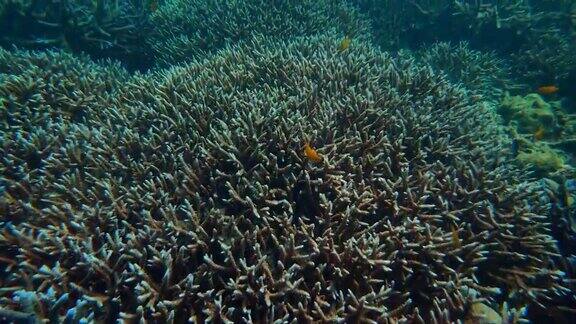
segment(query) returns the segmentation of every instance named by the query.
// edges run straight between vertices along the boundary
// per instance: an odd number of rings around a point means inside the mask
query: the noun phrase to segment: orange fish
[[[545,133],[545,129],[541,124],[535,132],[533,136],[534,140],[537,141],[538,141],[544,138]]]
[[[350,37],[346,36],[345,36],[343,40],[340,43],[338,49],[341,53],[342,52],[348,49],[350,45],[352,40]]]
[[[552,85],[548,85],[546,86],[542,86],[537,89],[538,91],[538,93],[545,95],[550,95],[555,93],[558,92],[559,88],[556,86]]]
[[[317,151],[308,144],[310,143],[306,143],[304,146],[304,153],[307,158],[311,161],[315,163],[319,163],[322,162],[323,159],[321,155],[317,153]]]

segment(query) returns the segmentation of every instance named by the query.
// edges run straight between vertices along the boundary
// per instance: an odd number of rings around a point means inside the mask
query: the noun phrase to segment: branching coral
[[[429,40],[428,36],[436,34],[438,38],[443,33],[437,28],[438,19],[446,13],[450,6],[451,1],[443,0],[410,1],[370,0],[352,0],[351,3],[355,4],[359,9],[363,13],[370,18],[372,33],[377,44],[387,49],[393,49],[409,47],[414,45],[425,39]]]
[[[85,57],[79,58],[68,54],[55,52],[31,53],[24,51],[16,51],[10,52],[0,49],[0,132],[2,140],[0,145],[1,167],[0,193],[2,197],[0,204],[0,211],[3,221],[18,220],[11,218],[27,214],[26,208],[21,206],[43,205],[38,201],[29,201],[26,193],[34,179],[42,173],[45,161],[68,140],[70,132],[79,131],[85,132],[89,120],[93,120],[94,116],[104,112],[103,108],[109,104],[109,98],[120,85],[129,79],[127,73],[116,64],[96,65]],[[18,185],[22,193],[5,192],[3,188]],[[16,200],[20,202],[19,206],[9,203]]]
[[[385,48],[393,49],[410,47],[415,48],[440,41],[458,42],[464,40],[470,43],[473,48],[493,50],[514,58],[514,69],[519,71],[519,75],[523,77],[522,83],[527,83],[535,89],[544,83],[567,83],[569,88],[565,91],[568,95],[573,86],[566,80],[569,74],[574,72],[574,37],[570,10],[574,1],[531,1],[521,0],[487,1],[464,0],[460,1],[435,0],[419,1],[391,1],[355,0],[354,2],[371,19],[373,32],[376,42]]]
[[[499,130],[492,121],[495,113],[467,99],[464,92],[410,58],[393,59],[362,42],[355,42],[346,52],[338,52],[339,37],[302,37],[288,42],[257,39],[241,46],[228,48],[213,57],[144,78],[135,77],[99,114],[89,114],[84,126],[63,127],[45,135],[47,141],[56,143],[42,159],[42,171],[23,175],[25,170],[7,167],[19,159],[15,154],[4,155],[1,172],[6,187],[1,207],[5,215],[0,236],[1,305],[21,312],[25,306],[15,297],[25,291],[49,295],[62,302],[57,309],[38,298],[42,310],[54,308],[62,318],[74,308],[82,310],[73,317],[108,321],[148,319],[161,322],[202,321],[382,321],[447,322],[477,314],[479,300],[497,307],[495,301],[507,300],[513,308],[527,303],[544,306],[567,294],[560,272],[547,268],[557,252],[546,225],[547,203],[536,186],[524,182],[514,167],[502,162]],[[324,157],[321,164],[308,162],[302,151],[307,140]],[[4,129],[5,148],[16,144],[11,129]]]
[[[522,74],[526,81],[536,86],[550,84],[556,84],[563,83],[576,68],[576,57],[574,54],[576,47],[574,39],[557,30],[542,32],[538,35],[533,37],[533,40],[529,44],[525,44],[518,53],[514,55],[515,68],[521,76]],[[567,95],[574,96],[568,92],[572,85],[568,85],[566,89],[562,89]]]
[[[210,0],[169,0],[153,14],[152,19],[155,28],[148,41],[155,50],[155,54],[160,64],[169,65],[193,60],[223,48],[227,45],[232,45],[258,35],[266,35],[283,38],[318,34],[333,30],[345,35],[356,38],[371,38],[367,24],[355,8],[340,0],[334,1],[293,0],[279,1],[252,0],[242,1]]]
[[[96,58],[112,58],[120,60],[132,68],[146,69],[152,63],[144,40],[146,35],[150,32],[152,27],[149,23],[148,17],[151,12],[146,0],[131,0],[127,1],[111,0],[79,0],[73,1],[65,0],[59,1],[37,0],[9,0],[0,10],[0,26],[3,32],[0,36],[0,45],[7,47],[14,45],[25,48],[39,49],[52,48],[66,49],[75,52],[87,53]]]
[[[9,129],[30,132],[35,128],[50,129],[49,125],[58,125],[70,120],[75,121],[84,120],[85,114],[96,113],[106,104],[107,97],[112,94],[125,82],[130,78],[127,72],[116,63],[104,62],[100,65],[94,63],[86,57],[76,57],[70,54],[61,52],[45,52],[9,51],[0,48],[0,99],[4,108],[0,113],[2,121],[0,128],[6,134]]]
[[[446,73],[450,80],[455,83],[461,83],[467,88],[477,94],[481,94],[486,100],[500,100],[503,95],[505,90],[513,88],[510,70],[508,63],[498,58],[495,52],[484,52],[471,49],[468,43],[462,41],[456,45],[444,42],[440,42],[419,51],[419,55],[424,62],[430,65],[436,70]]]

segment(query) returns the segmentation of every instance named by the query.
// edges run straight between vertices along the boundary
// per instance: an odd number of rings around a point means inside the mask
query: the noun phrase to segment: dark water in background
[[[152,322],[182,321],[195,316],[198,321],[272,321],[348,321],[398,319],[411,322],[454,321],[472,322],[483,316],[499,324],[516,320],[566,322],[574,321],[576,302],[574,293],[576,120],[576,1],[366,0],[335,1],[115,0],[0,0],[0,133],[3,137],[0,153],[0,317],[8,321],[102,321],[145,318]],[[472,107],[488,107],[485,119],[478,113],[455,124],[471,129],[464,135],[453,129],[437,130],[430,120],[454,124],[450,116],[428,118],[392,113],[384,118],[366,116],[391,104],[418,113],[441,114],[456,101],[469,102]],[[440,242],[459,247],[476,243],[488,258],[466,272],[467,263],[482,259],[458,248],[453,259],[437,259],[439,254],[410,250],[406,244],[433,245]],[[384,246],[378,255],[364,235],[372,230]],[[395,237],[382,218],[401,228],[413,228]],[[466,294],[449,284],[439,290],[436,280],[477,290]],[[385,286],[393,292],[380,300],[372,295]],[[424,172],[445,185],[422,184]],[[442,262],[462,273],[458,280],[441,266]],[[426,73],[443,76],[451,85],[444,85]],[[457,136],[470,136],[466,145],[454,140]],[[436,204],[434,212],[416,206]],[[394,63],[378,58],[378,54],[393,57]],[[442,221],[425,218],[437,212]],[[351,138],[339,142],[338,131]],[[436,241],[421,241],[428,235],[438,237]],[[290,214],[286,225],[278,220]],[[420,225],[408,225],[412,216]],[[469,153],[486,147],[486,153]],[[236,279],[237,287],[225,286]],[[468,168],[458,164],[469,159]]]

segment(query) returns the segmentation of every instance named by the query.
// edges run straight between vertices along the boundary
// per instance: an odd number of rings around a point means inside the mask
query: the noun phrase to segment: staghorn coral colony
[[[145,38],[153,29],[150,20],[151,11],[147,0],[57,0],[3,0],[0,6],[0,45],[8,47],[15,46],[33,49],[41,49],[60,48],[68,51],[86,53],[95,58],[111,58],[120,60],[134,69],[148,68],[152,64],[149,49],[146,45]]]
[[[571,72],[554,72],[536,64],[523,67],[532,73],[515,74],[521,54],[534,56],[527,49],[503,58],[500,51],[477,46],[488,25],[523,30],[531,36],[545,17],[564,17],[555,5],[532,7],[521,1],[479,5],[474,2],[412,1],[406,3],[358,1],[124,1],[11,1],[0,7],[0,17],[14,18],[0,23],[15,27],[25,21],[43,24],[58,11],[60,20],[47,31],[22,34],[13,29],[0,35],[2,45],[19,45],[0,50],[0,322],[128,323],[267,322],[474,323],[571,322],[576,312],[574,288],[576,227],[573,201],[576,191],[573,170],[573,104],[562,83],[537,83],[545,72],[567,81]],[[458,10],[452,23],[466,17],[475,33],[463,42],[460,34],[414,51],[405,46],[425,23],[430,32],[447,17],[443,11]],[[77,35],[66,32],[68,12],[83,12]],[[61,40],[34,52],[46,32]],[[534,15],[538,24],[526,17],[529,10],[548,13]],[[411,9],[435,21],[409,16]],[[132,72],[153,65],[154,71]],[[551,59],[571,64],[560,55]],[[388,16],[375,14],[388,7]]]
[[[369,25],[360,13],[345,2],[341,1],[291,0],[278,1],[256,0],[239,1],[217,0],[166,0],[165,5],[152,13],[151,23],[156,27],[147,40],[154,52],[159,65],[166,66],[189,61],[224,48],[228,44],[234,44],[255,36],[268,35],[280,39],[298,36],[314,35],[332,31],[359,38],[370,38]]]

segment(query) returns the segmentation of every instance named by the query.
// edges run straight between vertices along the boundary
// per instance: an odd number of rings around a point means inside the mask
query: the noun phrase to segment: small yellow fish
[[[340,43],[338,49],[341,53],[342,52],[348,49],[350,45],[352,40],[349,36],[345,36]]]
[[[544,138],[545,134],[545,129],[541,124],[535,132],[533,136],[534,140],[537,141],[538,141]]]
[[[458,231],[455,225],[452,224],[451,227],[451,233],[452,245],[456,248],[461,248],[461,242],[459,236]]]
[[[574,203],[574,197],[570,195],[566,195],[565,201],[565,205],[568,207],[572,207],[572,206]]]
[[[557,86],[553,85],[548,85],[544,86],[540,86],[537,90],[538,90],[538,93],[545,95],[550,95],[555,93],[558,92],[559,88]]]
[[[307,158],[311,161],[315,163],[319,163],[322,162],[323,159],[321,155],[317,153],[317,151],[308,144],[310,143],[305,143],[304,148],[304,153]]]

